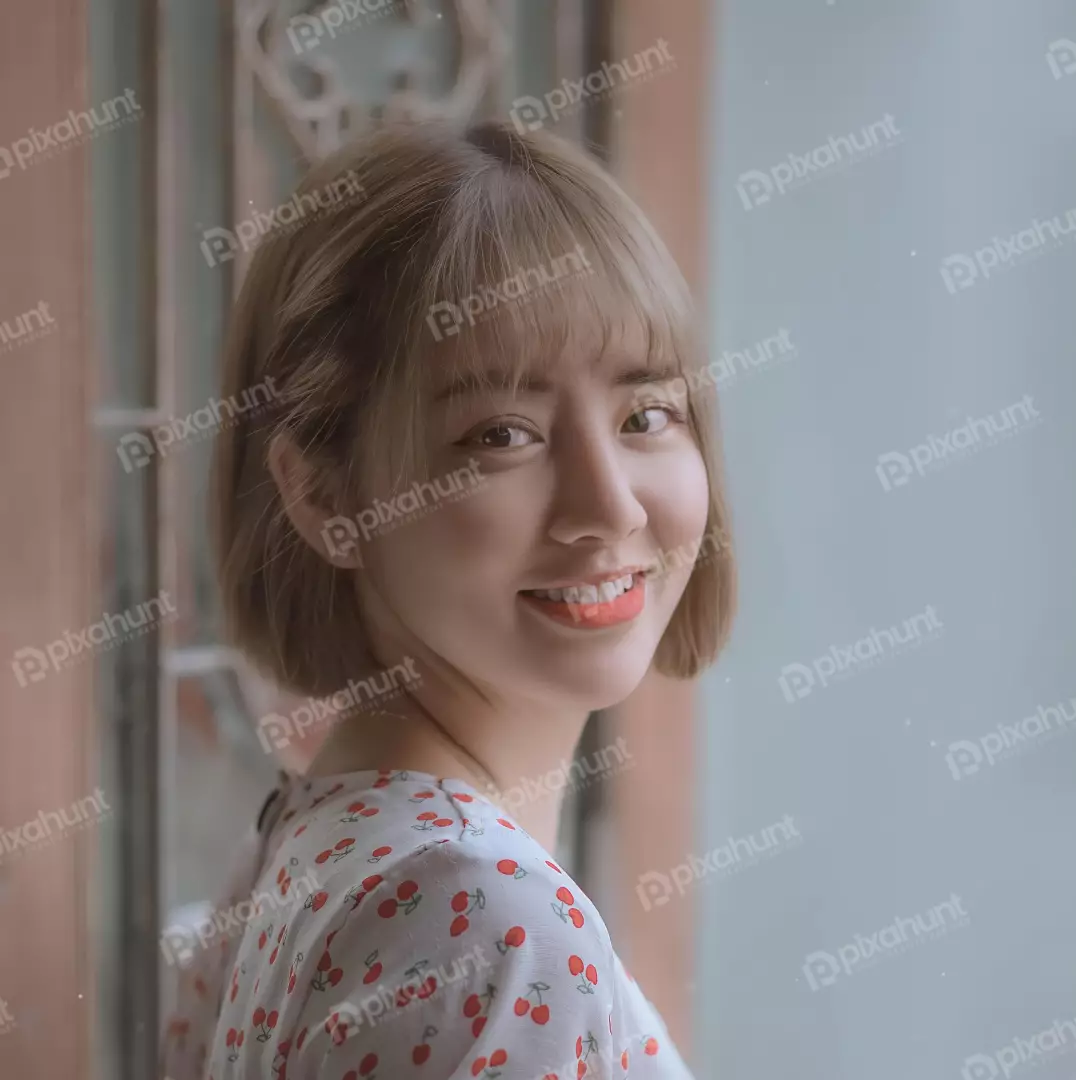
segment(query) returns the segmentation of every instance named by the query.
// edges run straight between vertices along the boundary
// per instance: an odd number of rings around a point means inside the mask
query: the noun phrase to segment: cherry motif
[[[422,897],[418,890],[418,883],[409,879],[398,886],[396,892],[396,898],[388,898],[381,903],[378,908],[378,914],[383,918],[393,918],[399,909],[406,915],[411,914],[421,901]]]
[[[568,960],[569,971],[574,976],[584,976],[576,987],[581,993],[590,994],[594,993],[593,987],[598,983],[598,973],[596,967],[592,964],[585,964],[582,958],[573,953]]]
[[[369,1080],[373,1080],[372,1074],[377,1065],[378,1061],[377,1055],[373,1053],[369,1053],[362,1060],[357,1070],[350,1070],[343,1076],[342,1080],[360,1080],[360,1078],[369,1078]]]
[[[496,866],[498,871],[506,876],[511,876],[517,880],[527,875],[527,871],[522,868],[515,860],[509,859],[502,859],[497,862]]]
[[[545,860],[545,864],[555,870],[558,874],[563,874],[563,871],[553,862],[549,860]]]
[[[428,1024],[424,1029],[422,1035],[423,1042],[415,1046],[412,1051],[412,1060],[415,1065],[422,1065],[429,1059],[432,1049],[429,1044],[428,1040],[434,1037],[438,1034],[438,1029]]]
[[[418,831],[429,831],[435,827],[446,827],[450,826],[454,823],[452,819],[440,816],[435,811],[426,811],[416,816],[417,820],[423,824],[412,825],[412,828]]]
[[[454,894],[451,900],[452,910],[458,914],[450,925],[450,935],[454,937],[458,936],[465,932],[470,926],[469,914],[476,909],[485,909],[485,896],[481,888],[476,888],[475,892],[471,894],[465,890],[461,890]]]
[[[496,821],[504,827],[514,831],[516,827],[509,821],[503,818],[497,818]]]
[[[375,788],[382,788],[388,786],[392,779],[391,774],[383,772],[372,785]]]
[[[383,845],[373,850],[373,851],[367,861],[373,863],[379,862],[381,858],[391,853],[392,851],[392,846]]]
[[[330,1035],[334,1046],[340,1046],[346,1040],[349,1025],[347,1021],[340,1021],[340,1016],[339,1012],[333,1012],[325,1022],[324,1026],[326,1033]]]
[[[277,936],[276,943],[270,956],[270,965],[273,965],[278,956],[281,947],[284,942],[287,929],[286,922],[281,928]]]
[[[340,819],[341,823],[353,823],[358,821],[360,817],[371,817],[379,814],[379,808],[370,806],[361,801],[357,801],[350,804],[347,808],[347,816]]]
[[[473,796],[466,793],[452,793],[450,796],[460,802],[469,803],[474,801]]]
[[[517,998],[514,1007],[515,1014],[522,1017],[529,1013],[533,1022],[542,1026],[549,1021],[550,1010],[548,1005],[542,1003],[541,996],[542,991],[548,991],[551,987],[543,982],[532,982],[526,996]],[[536,996],[537,1002],[533,1009],[530,998],[532,994]]]
[[[472,1020],[471,1029],[473,1037],[477,1038],[486,1024],[488,1012],[497,993],[495,985],[488,983],[486,993],[481,995],[473,993],[465,1000],[462,1010],[464,1017]]]
[[[311,981],[311,985],[314,990],[323,991],[330,986],[336,986],[343,976],[343,970],[339,967],[334,967],[330,953],[327,948],[320,957],[317,967],[317,974]]]
[[[294,838],[296,838],[302,834],[307,829],[307,825],[303,824],[297,829],[293,835]]]
[[[244,1039],[244,1033],[242,1029],[229,1028],[226,1037],[226,1047],[232,1051],[228,1056],[228,1060],[231,1062],[237,1061],[239,1055],[238,1051],[242,1046]]]
[[[562,886],[557,889],[556,896],[560,902],[560,906],[551,902],[551,906],[559,918],[566,922],[570,920],[577,929],[584,925],[584,915],[577,907],[570,906],[565,913],[564,905],[575,905],[575,898],[570,890]]]
[[[435,797],[435,792],[427,790],[423,790],[414,794],[414,795],[410,797],[409,801],[414,802],[418,802],[422,800],[430,799]]]
[[[363,978],[363,983],[367,985],[371,984],[379,978],[383,970],[381,962],[377,960],[378,952],[379,951],[375,950],[365,958],[364,963],[368,970]]]
[[[621,1062],[622,1068],[626,1071],[628,1070],[629,1060],[629,1054],[627,1050],[624,1050],[621,1055]]]
[[[309,895],[304,903],[304,908],[308,908],[315,912],[319,911],[328,899],[328,891],[322,890],[317,893]]]
[[[508,930],[503,939],[496,942],[497,949],[502,955],[507,953],[508,948],[521,946],[526,938],[526,933],[523,927],[519,926],[513,926]]]
[[[350,854],[353,848],[355,842],[354,838],[348,837],[337,842],[332,849],[326,849],[319,853],[315,858],[315,862],[320,865],[324,863],[331,857],[335,863]]]
[[[658,1041],[653,1036],[646,1039],[644,1046],[644,1053],[651,1056],[658,1054],[659,1046]]]
[[[578,1037],[576,1043],[576,1056],[580,1059],[577,1064],[577,1077],[581,1077],[585,1075],[588,1069],[587,1060],[591,1054],[596,1053],[598,1049],[598,1044],[594,1034],[588,1031],[586,1041],[582,1037]]]
[[[494,1072],[489,1069],[497,1069],[507,1061],[507,1052],[503,1049],[496,1049],[488,1059],[484,1056],[478,1056],[471,1065],[471,1074],[477,1078],[480,1074],[490,1079],[501,1076],[500,1071]]]

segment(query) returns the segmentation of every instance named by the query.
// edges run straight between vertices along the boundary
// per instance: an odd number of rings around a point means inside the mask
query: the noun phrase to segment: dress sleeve
[[[347,893],[310,962],[316,973],[278,1061],[285,1080],[603,1080],[624,1074],[612,1066],[613,954],[597,918],[585,916],[562,878],[540,866],[525,869],[507,858],[494,863],[452,840],[434,844],[401,863],[388,878],[372,875]]]

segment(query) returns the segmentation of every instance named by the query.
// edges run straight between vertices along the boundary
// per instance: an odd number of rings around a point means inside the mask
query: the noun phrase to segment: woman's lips
[[[646,600],[646,576],[638,573],[631,589],[608,602],[587,603],[560,601],[537,597],[525,592],[519,594],[523,600],[554,621],[581,629],[599,629],[627,622],[637,617],[644,608]]]

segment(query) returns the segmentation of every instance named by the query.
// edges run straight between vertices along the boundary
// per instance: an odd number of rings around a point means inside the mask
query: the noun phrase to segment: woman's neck
[[[550,789],[540,781],[574,753],[586,715],[568,729],[561,720],[551,732],[549,723],[507,722],[503,717],[481,716],[482,710],[471,709],[466,726],[446,720],[443,713],[436,717],[421,704],[406,696],[394,699],[381,713],[365,713],[339,722],[329,735],[308,770],[307,776],[329,775],[366,769],[409,770],[463,780],[504,807],[519,824],[550,852],[554,852],[564,788]]]

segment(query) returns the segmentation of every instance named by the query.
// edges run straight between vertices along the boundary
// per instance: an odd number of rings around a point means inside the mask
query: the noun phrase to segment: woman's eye
[[[521,426],[510,424],[498,424],[483,430],[475,438],[468,440],[472,445],[476,444],[485,449],[514,449],[528,445],[533,438],[533,433]]]
[[[626,421],[625,426],[629,433],[636,434],[654,434],[664,429],[671,423],[683,420],[682,414],[670,406],[654,404],[641,409],[636,412]]]

